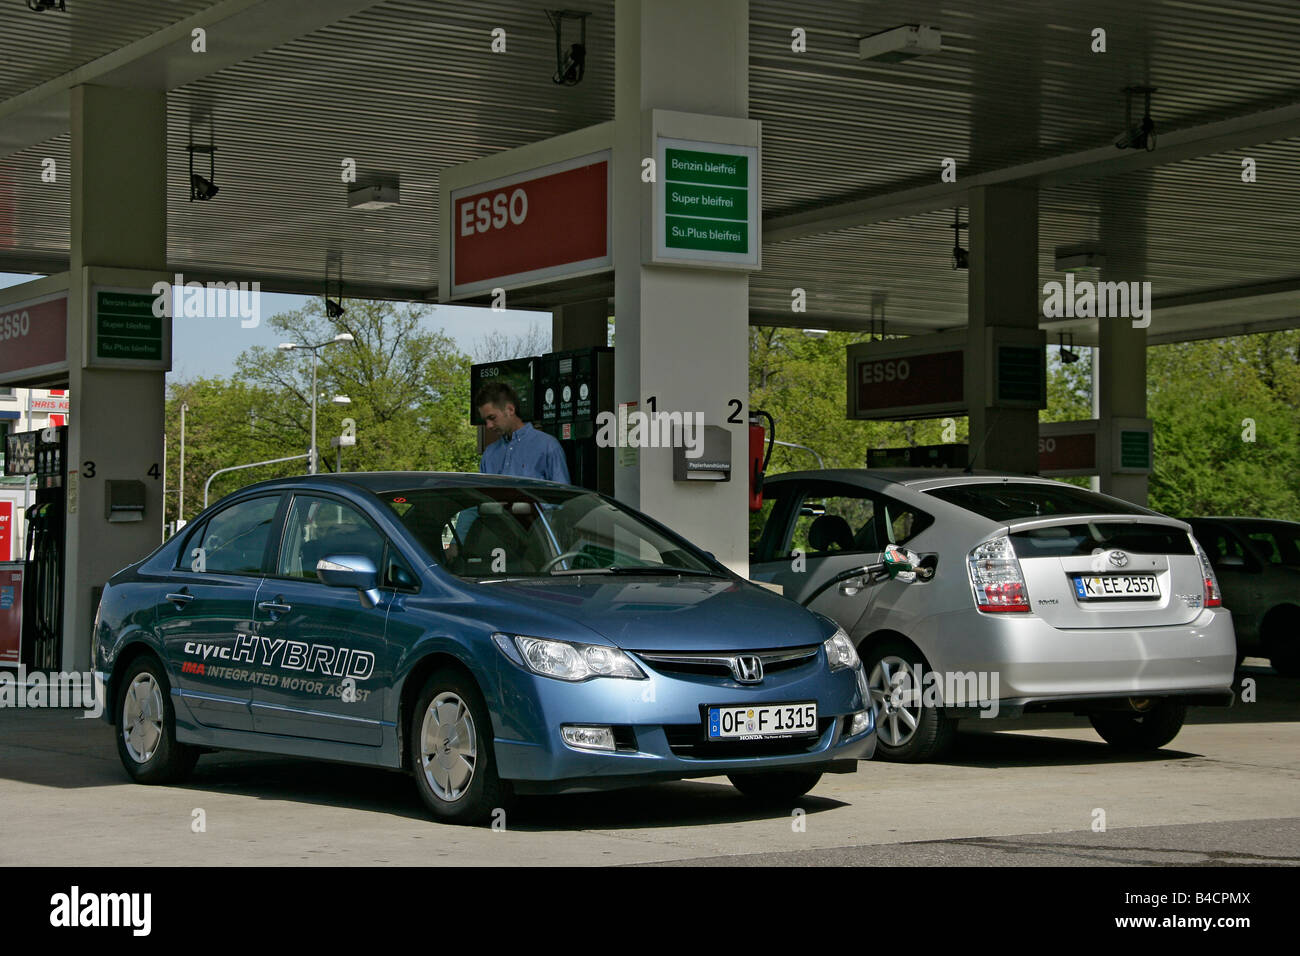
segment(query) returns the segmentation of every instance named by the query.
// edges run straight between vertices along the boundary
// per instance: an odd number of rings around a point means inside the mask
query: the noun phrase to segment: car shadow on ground
[[[809,815],[843,806],[842,801],[809,795],[787,805],[762,803],[746,798],[729,785],[716,782],[676,781],[632,788],[586,793],[520,796],[510,808],[509,823],[510,830],[533,831],[612,829],[638,829],[742,822],[788,816],[795,805]],[[219,752],[202,756],[192,777],[179,787],[195,791],[238,794],[263,799],[384,813],[414,819],[430,819],[409,775],[388,770],[231,752]]]
[[[1025,731],[1077,730],[1096,735],[1087,717],[1065,713],[1038,713],[1019,718],[963,719],[950,752],[934,763],[975,767],[1056,766],[1164,761],[1200,757],[1196,753],[1177,750],[1178,738],[1170,745],[1155,752],[1133,754],[1116,751],[1098,737],[1085,740]],[[1300,721],[1300,680],[1281,676],[1263,664],[1243,666],[1234,676],[1233,688],[1238,696],[1231,707],[1190,707],[1185,726],[1220,724],[1240,724]],[[1245,700],[1247,689],[1254,700]]]
[[[791,818],[795,808],[810,816],[845,806],[846,802],[817,795],[817,789],[793,801],[761,802],[746,797],[729,784],[719,780],[689,780],[602,792],[522,797],[512,815],[511,829],[528,831],[565,829],[584,830],[614,829],[639,830]]]
[[[1130,763],[1158,763],[1199,757],[1199,754],[1178,750],[1172,745],[1156,751],[1141,753],[1124,753],[1116,750],[1098,737],[1095,741],[1035,734],[1016,733],[1030,728],[1009,723],[997,731],[959,732],[950,751],[932,763],[977,768],[1000,769],[1016,767],[1095,766]],[[1075,726],[1092,730],[1085,718],[1073,718],[1078,722]]]

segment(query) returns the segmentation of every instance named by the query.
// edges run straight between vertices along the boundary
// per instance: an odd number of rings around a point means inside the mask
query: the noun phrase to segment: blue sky
[[[260,324],[254,328],[242,328],[239,318],[176,318],[173,323],[173,368],[168,380],[185,380],[205,376],[228,376],[233,373],[235,360],[242,351],[257,345],[274,348],[281,341],[266,320],[274,314],[299,308],[310,297],[267,293],[260,296]],[[525,334],[534,323],[548,340],[552,320],[549,312],[516,311],[493,312],[489,309],[447,305],[433,306],[425,322],[430,329],[443,331],[457,342],[462,351],[472,355],[476,341],[493,330],[499,330],[509,337]],[[0,273],[0,289],[30,280],[37,276]]]

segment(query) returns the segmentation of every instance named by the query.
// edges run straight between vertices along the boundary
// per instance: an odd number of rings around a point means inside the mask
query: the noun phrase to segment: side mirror
[[[368,608],[375,607],[381,600],[378,584],[379,574],[374,562],[368,557],[358,554],[332,554],[321,558],[317,563],[316,572],[319,580],[328,586],[357,589],[362,605]]]

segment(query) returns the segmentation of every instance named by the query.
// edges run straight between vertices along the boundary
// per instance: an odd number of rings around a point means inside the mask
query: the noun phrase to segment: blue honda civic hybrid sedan
[[[436,819],[465,823],[486,822],[516,794],[596,789],[723,774],[744,794],[765,800],[789,800],[809,791],[824,772],[850,772],[875,749],[874,725],[861,665],[852,642],[834,623],[740,577],[666,527],[606,496],[555,483],[485,475],[388,472],[276,479],[248,486],[210,507],[148,557],[114,575],[104,589],[95,622],[95,668],[102,674],[121,761],[136,782],[157,783],[181,780],[207,749],[247,750],[406,770]]]

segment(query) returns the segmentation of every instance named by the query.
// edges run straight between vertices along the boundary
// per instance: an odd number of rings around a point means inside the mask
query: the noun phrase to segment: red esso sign
[[[465,201],[460,207],[460,236],[465,237],[495,229],[503,229],[507,224],[520,225],[526,220],[528,205],[527,191],[521,187],[515,187],[508,197],[505,192],[499,192],[491,197],[481,196],[474,202]]]
[[[52,298],[0,313],[0,374],[40,368],[61,363],[66,360],[67,314],[67,295],[61,294]]]
[[[608,159],[584,157],[569,167],[543,175],[482,189],[468,186],[465,194],[452,193],[452,294],[483,292],[515,282],[555,278],[563,275],[608,266]]]
[[[30,312],[25,309],[0,316],[0,341],[27,335],[30,330],[31,323]]]
[[[864,363],[861,367],[861,383],[876,383],[900,381],[908,378],[910,374],[910,364],[906,358],[895,360],[886,360]]]
[[[944,403],[959,402],[963,397],[963,353],[959,350],[945,352],[914,354],[905,357],[857,360],[857,407],[860,412]]]

